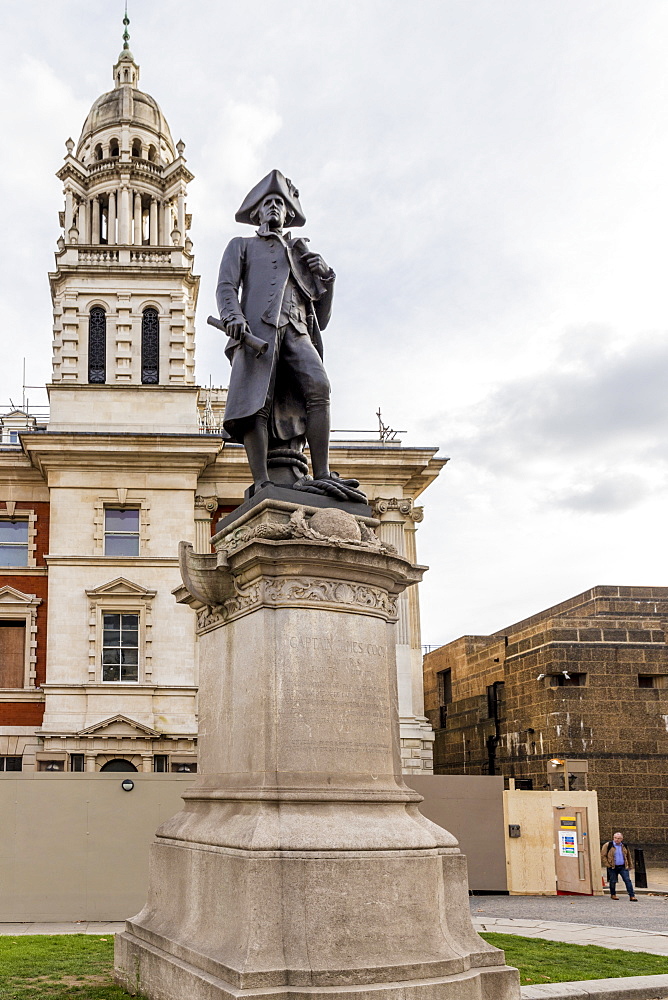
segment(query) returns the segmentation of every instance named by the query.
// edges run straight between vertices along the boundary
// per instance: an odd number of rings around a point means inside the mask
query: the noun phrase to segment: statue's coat
[[[223,426],[233,440],[241,442],[249,421],[265,404],[276,359],[277,326],[287,280],[291,273],[307,305],[312,341],[321,358],[323,353],[320,331],[327,326],[331,314],[334,280],[324,281],[315,278],[294,248],[299,242],[302,253],[305,248],[301,241],[269,233],[248,238],[238,237],[229,242],[221,261],[216,296],[221,320],[227,322],[245,319],[253,334],[269,344],[267,352],[260,358],[233,338],[228,339],[225,352],[232,364],[232,368]],[[273,397],[273,423],[281,440],[286,441],[302,436],[305,431],[305,412],[303,402],[294,395],[288,382],[277,377]]]

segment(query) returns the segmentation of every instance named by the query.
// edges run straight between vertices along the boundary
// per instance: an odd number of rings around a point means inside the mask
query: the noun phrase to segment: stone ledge
[[[521,1000],[589,1000],[589,998],[600,998],[600,1000],[659,1000],[668,996],[668,975],[649,975],[574,982],[565,982],[548,984],[537,986],[521,986]]]

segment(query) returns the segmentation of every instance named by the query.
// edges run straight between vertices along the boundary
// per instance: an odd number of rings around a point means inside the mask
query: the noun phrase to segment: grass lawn
[[[127,1000],[127,994],[112,983],[111,972],[113,961],[113,935],[98,936],[80,934],[68,935],[0,936],[0,1000],[66,1000],[73,997],[79,1000]]]
[[[128,995],[112,983],[113,939],[111,935],[99,936],[71,935],[0,937],[0,1000],[117,1000],[124,1000]],[[482,936],[492,944],[505,950],[507,963],[520,968],[522,985],[566,981],[668,973],[668,958],[642,953],[614,951],[594,946],[580,946],[493,933]]]
[[[668,974],[668,957],[643,953],[612,950],[596,946],[583,946],[496,933],[486,933],[481,936],[491,944],[504,950],[507,964],[519,968],[521,985],[574,981],[646,975]]]

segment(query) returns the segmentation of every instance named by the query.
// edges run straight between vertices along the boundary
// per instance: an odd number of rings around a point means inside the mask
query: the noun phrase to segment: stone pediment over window
[[[0,606],[14,606],[18,605],[29,606],[35,606],[41,603],[41,599],[37,598],[35,594],[26,594],[8,585],[0,588]]]
[[[147,589],[120,576],[114,580],[104,584],[97,588],[86,590],[87,597],[95,599],[113,597],[149,599],[155,597],[156,591]]]
[[[82,737],[94,735],[98,737],[119,737],[160,738],[162,734],[150,728],[123,715],[119,714],[115,716],[97,723],[78,732],[77,736]]]

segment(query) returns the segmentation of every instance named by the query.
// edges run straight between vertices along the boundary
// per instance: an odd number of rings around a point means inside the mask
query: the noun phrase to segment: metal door
[[[592,886],[588,842],[587,807],[565,805],[553,808],[554,820],[554,838],[555,868],[557,880],[557,891],[591,895],[593,891]]]

